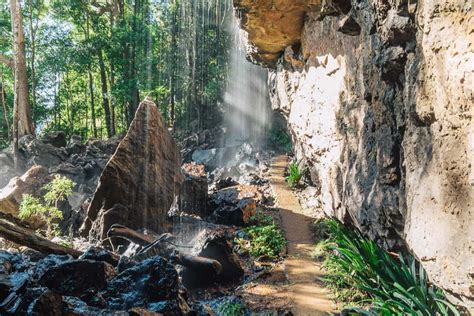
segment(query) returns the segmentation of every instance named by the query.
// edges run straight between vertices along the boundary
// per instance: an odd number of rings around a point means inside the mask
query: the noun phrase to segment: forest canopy
[[[125,131],[131,121],[140,100],[148,95],[155,101],[169,125],[179,131],[191,131],[213,126],[220,120],[223,92],[227,81],[228,55],[231,39],[227,31],[232,15],[231,1],[217,0],[202,0],[194,1],[172,0],[3,0],[0,6],[0,109],[1,113],[0,130],[0,142],[4,147],[12,137],[14,98],[14,68],[10,63],[21,50],[15,50],[11,8],[14,2],[18,7],[24,34],[24,57],[26,61],[27,99],[36,133],[42,133],[53,130],[62,130],[68,135],[80,135],[84,140],[91,137],[104,138]]]

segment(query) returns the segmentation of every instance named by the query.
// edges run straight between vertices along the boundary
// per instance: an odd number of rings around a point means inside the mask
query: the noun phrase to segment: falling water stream
[[[268,75],[267,70],[251,63],[246,59],[245,32],[239,29],[237,20],[234,16],[228,29],[233,39],[230,60],[230,68],[227,88],[224,96],[224,100],[227,106],[224,124],[227,128],[225,143],[228,146],[240,144],[244,142],[248,142],[259,148],[265,139],[265,135],[270,123],[270,105],[268,97],[267,77]]]
[[[223,97],[226,105],[226,110],[224,118],[224,126],[226,130],[223,141],[224,147],[238,147],[244,144],[249,144],[258,151],[264,143],[265,137],[270,125],[270,103],[268,98],[267,75],[267,70],[250,62],[246,59],[245,42],[245,33],[239,29],[237,20],[234,16],[227,29],[233,39],[232,49],[229,53],[230,66],[226,91]],[[185,217],[179,216],[175,220],[173,229],[176,233],[177,243],[185,246],[179,250],[185,253],[192,253],[191,246],[200,242],[202,236],[209,227],[207,223],[203,221],[190,220]],[[223,160],[221,166],[227,165]]]

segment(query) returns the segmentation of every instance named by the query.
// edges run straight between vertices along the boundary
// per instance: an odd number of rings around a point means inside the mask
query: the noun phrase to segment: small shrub
[[[63,219],[62,213],[58,208],[59,202],[64,201],[68,196],[72,194],[72,190],[74,183],[66,177],[56,176],[52,181],[43,187],[47,191],[43,198],[44,203],[39,199],[28,194],[23,195],[23,199],[20,205],[20,210],[18,217],[23,220],[26,220],[34,216],[38,216],[47,223],[46,237],[50,238],[58,234],[58,221]]]
[[[245,314],[245,308],[241,303],[234,301],[227,301],[225,302],[219,306],[218,311],[218,315],[227,316],[240,316]]]
[[[262,226],[252,226],[245,229],[248,234],[250,238],[249,251],[250,255],[254,257],[259,257],[263,256],[274,259],[279,255],[286,245],[286,240],[282,232],[274,223],[270,225]]]
[[[299,170],[298,164],[294,162],[291,162],[288,168],[288,175],[286,179],[288,183],[291,188],[294,188],[298,186],[303,176],[303,172]]]
[[[364,237],[358,232],[350,231],[334,220],[328,220],[327,224],[329,228],[330,236],[329,241],[325,243],[328,255],[325,265],[329,275],[326,281],[332,288],[343,293],[342,297],[351,299],[362,305],[369,303],[371,307],[369,311],[358,308],[353,309],[358,313],[368,315],[460,315],[455,307],[447,301],[441,290],[430,284],[422,266],[417,264],[413,256],[405,256],[401,254],[394,256],[388,253],[373,241]]]
[[[251,217],[249,222],[251,225],[243,230],[246,236],[240,238],[236,238],[234,242],[235,242],[237,246],[254,257],[259,257],[263,256],[274,260],[286,246],[286,240],[282,232],[274,222],[273,217],[264,213],[258,209],[256,215]]]

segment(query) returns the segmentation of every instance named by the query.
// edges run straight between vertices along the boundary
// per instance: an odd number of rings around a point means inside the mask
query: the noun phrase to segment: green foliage
[[[43,198],[44,204],[37,198],[29,194],[25,194],[20,205],[20,210],[18,217],[23,220],[26,220],[34,216],[38,216],[47,223],[47,230],[46,234],[49,238],[55,235],[58,235],[58,221],[63,219],[62,213],[58,207],[58,203],[65,200],[68,196],[72,194],[72,190],[74,183],[66,177],[56,176],[50,183],[46,184],[43,188],[46,192]]]
[[[277,258],[286,245],[286,240],[282,232],[274,222],[273,217],[264,213],[258,209],[256,215],[251,217],[249,223],[251,225],[242,231],[247,235],[243,238],[236,238],[235,243],[241,248],[246,250],[252,257],[264,257],[272,259]]]
[[[276,258],[284,248],[286,245],[286,240],[282,232],[274,223],[270,225],[260,226],[251,226],[245,229],[248,234],[250,238],[250,243],[249,252],[251,256],[256,257],[260,257],[262,256],[270,258]]]
[[[366,311],[360,308],[353,309],[359,313],[369,315],[460,315],[455,307],[447,301],[441,290],[430,284],[422,266],[417,264],[413,257],[400,254],[396,257],[388,253],[374,242],[364,237],[360,233],[351,231],[345,228],[338,222],[330,219],[327,223],[331,238],[324,244],[328,254],[325,266],[329,273],[326,281],[330,286],[339,291],[352,293],[352,296],[339,296],[345,299],[350,299],[359,304],[371,304],[370,310]]]
[[[191,130],[212,127],[219,123],[228,70],[228,52],[233,38],[224,29],[232,17],[232,7],[228,2],[216,0],[202,1],[164,0],[122,1],[120,5],[112,5],[106,1],[61,0],[22,2],[31,105],[35,123],[40,133],[61,129],[69,136],[76,134],[85,139],[92,137],[105,138],[109,136],[108,125],[113,125],[115,134],[126,131],[139,101],[147,95],[157,104],[167,123],[185,133]],[[9,5],[0,5],[0,54],[12,57],[12,38]],[[7,118],[11,126],[13,102],[13,75],[10,68],[0,63],[1,82],[6,92]],[[8,141],[8,129],[4,120],[3,107],[0,103],[0,148]]]
[[[288,175],[286,179],[290,187],[293,188],[297,187],[301,180],[303,176],[303,172],[299,170],[298,164],[294,162],[291,162],[288,168]]]
[[[250,225],[259,226],[263,226],[272,225],[274,222],[273,217],[269,215],[266,214],[259,209],[257,209],[257,211],[255,215],[250,217],[249,222]]]
[[[218,315],[225,316],[240,316],[245,314],[245,308],[241,303],[234,301],[226,301],[219,306],[218,311]]]
[[[270,141],[272,144],[282,148],[287,152],[291,152],[292,150],[292,141],[290,136],[286,130],[282,128],[274,127],[273,127],[270,132]]]

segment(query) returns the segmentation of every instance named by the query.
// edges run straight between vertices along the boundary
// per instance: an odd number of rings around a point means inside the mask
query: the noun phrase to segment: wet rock
[[[226,205],[219,208],[215,210],[211,218],[215,223],[229,225],[243,226],[249,223],[250,218],[256,214],[256,205],[255,200],[250,198],[246,198],[241,200],[234,206],[230,206]]]
[[[184,176],[184,180],[181,186],[180,193],[178,197],[178,207],[180,212],[196,215],[202,218],[209,216],[208,193],[208,185],[207,176],[204,170],[204,166],[200,164],[200,168],[195,164],[187,164],[183,166]]]
[[[201,274],[195,273],[190,269],[184,269],[182,273],[183,284],[188,288],[204,288],[216,284],[228,284],[238,282],[242,277],[244,273],[243,265],[239,258],[233,250],[232,245],[234,234],[227,230],[221,230],[210,230],[205,233],[202,233],[195,242],[195,245],[193,251],[196,255],[215,260],[221,263],[222,269],[221,273],[217,275]]]
[[[102,261],[107,263],[115,267],[118,265],[119,261],[117,257],[117,255],[113,254],[107,250],[100,247],[91,246],[78,258],[81,260],[87,260]]]
[[[122,255],[119,260],[118,264],[117,265],[117,269],[118,273],[121,273],[126,270],[135,266],[138,262],[132,259],[126,255]]]
[[[42,136],[40,139],[43,143],[52,145],[53,146],[58,148],[67,146],[66,134],[62,131],[53,131],[55,132],[50,132]]]
[[[222,140],[220,136],[224,133],[221,127],[216,127],[216,128],[199,131],[188,136],[183,138],[178,135],[174,135],[179,139],[181,139],[178,144],[181,150],[181,154],[183,161],[187,163],[191,161],[193,152],[198,149],[202,149],[217,148]]]
[[[64,301],[63,310],[66,315],[81,316],[127,316],[130,314],[125,311],[116,311],[108,309],[103,309],[87,305],[86,303],[75,297],[64,296]]]
[[[8,274],[12,272],[23,272],[27,270],[30,266],[30,262],[29,257],[23,254],[19,253],[13,253],[5,251],[0,251],[0,274],[4,273]]]
[[[179,308],[184,308],[184,306],[179,306],[178,302],[180,294],[179,291],[178,274],[174,267],[161,257],[157,256],[146,260],[128,269],[121,273],[109,282],[107,286],[101,293],[102,296],[107,298],[107,304],[108,308],[118,310],[127,310],[136,307],[146,307],[155,311],[158,308],[150,308],[151,304],[170,301],[177,304]]]
[[[63,315],[61,314],[57,314],[58,308],[61,302],[62,295],[56,294],[44,287],[34,287],[30,288],[25,288],[16,292],[13,292],[0,303],[0,314],[3,315],[44,315]],[[49,312],[45,313],[33,313],[33,310],[38,311],[45,311],[49,307],[51,314]]]
[[[23,292],[27,288],[29,278],[27,273],[21,272],[16,273],[8,274],[0,274],[0,302],[4,301],[7,297],[13,293]]]
[[[28,258],[31,262],[35,262],[35,263],[46,257],[46,254],[40,252],[30,248],[26,248],[22,250],[21,253]]]
[[[241,164],[256,165],[253,156],[252,158],[253,148],[249,143],[244,143],[242,144],[236,145],[219,148],[205,149],[207,150],[199,149],[194,151],[192,157],[193,161],[199,164],[204,164],[207,168],[212,169],[220,167],[228,168],[237,167]]]
[[[27,310],[28,314],[34,315],[63,316],[63,300],[61,295],[50,290],[46,290],[38,296],[29,306]]]
[[[38,282],[38,283],[64,295],[79,297],[87,291],[92,291],[94,292],[106,286],[107,282],[115,276],[115,270],[111,265],[103,261],[81,260],[65,261],[49,269],[42,275]]]
[[[202,150],[202,149],[195,150],[192,155],[192,160],[197,163],[199,164],[203,164],[210,167],[214,167],[218,166],[218,161],[223,158],[224,153],[224,149],[213,148],[213,149]]]
[[[125,137],[120,143],[115,153],[110,160],[101,175],[99,184],[89,207],[86,218],[81,230],[83,235],[89,235],[94,222],[107,221],[107,213],[101,213],[101,210],[108,210],[118,203],[125,206],[123,215],[117,223],[134,229],[147,228],[159,233],[165,231],[168,227],[167,214],[179,189],[182,179],[180,167],[180,155],[174,141],[169,133],[155,104],[146,99],[140,105]],[[89,237],[96,240],[103,240],[109,227],[102,225],[102,230],[92,232]]]
[[[40,279],[47,271],[63,263],[73,260],[72,256],[68,255],[49,255],[42,259],[37,262],[37,263],[31,270],[31,278],[36,281]]]
[[[231,177],[227,177],[223,179],[219,179],[213,183],[215,183],[214,189],[219,190],[237,185],[237,182]]]

